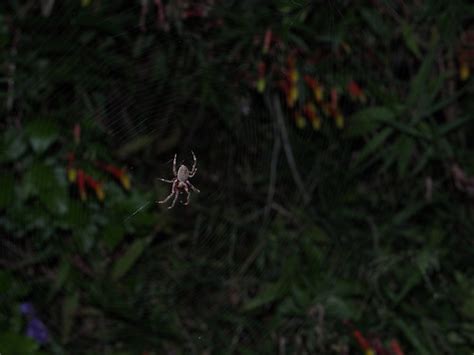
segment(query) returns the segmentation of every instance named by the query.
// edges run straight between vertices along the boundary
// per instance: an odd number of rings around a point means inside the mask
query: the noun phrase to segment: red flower
[[[79,124],[77,122],[74,126],[73,131],[74,140],[75,144],[79,144],[80,142],[81,132],[81,128]]]
[[[85,181],[90,188],[91,188],[95,191],[97,198],[101,201],[103,201],[105,196],[102,183],[101,183],[97,181],[89,175],[84,175]]]
[[[366,100],[366,98],[364,93],[360,86],[354,81],[352,79],[348,84],[347,89],[352,99],[355,100],[355,99],[360,100],[363,104]]]
[[[353,331],[353,335],[357,342],[360,347],[365,351],[369,349],[370,349],[370,347],[369,343],[365,337],[364,337],[360,331],[356,329],[356,330]]]
[[[404,355],[404,353],[401,348],[400,345],[396,339],[392,339],[390,343],[390,347],[393,354],[394,355]]]
[[[265,77],[266,65],[262,60],[258,65],[258,79],[256,84],[257,90],[259,93],[263,93],[265,89],[266,84]]]
[[[126,169],[124,168],[119,168],[113,165],[100,163],[96,163],[104,170],[114,176],[122,185],[126,190],[130,190],[130,178],[128,174],[126,173]]]
[[[267,29],[265,34],[263,46],[263,52],[265,55],[268,51],[269,50],[272,38],[272,33],[271,29]]]
[[[313,129],[318,130],[320,129],[321,125],[321,121],[316,112],[316,109],[313,103],[309,102],[304,106],[303,111],[304,113],[310,121],[312,123]]]
[[[335,111],[339,110],[338,109],[338,95],[337,90],[336,88],[332,88],[331,93],[331,109]]]
[[[304,75],[304,79],[307,84],[311,89],[313,92],[314,97],[316,101],[316,102],[321,103],[323,100],[323,96],[324,90],[323,92],[323,87],[317,80],[313,78],[308,75]]]
[[[85,186],[85,182],[84,171],[81,169],[80,168],[77,172],[77,183],[81,200],[84,201],[87,199],[87,194]]]

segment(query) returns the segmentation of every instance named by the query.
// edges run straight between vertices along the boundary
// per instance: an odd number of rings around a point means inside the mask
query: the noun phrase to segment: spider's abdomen
[[[189,171],[187,167],[185,165],[181,165],[178,170],[177,174],[177,178],[180,182],[184,182],[188,180],[189,175]]]

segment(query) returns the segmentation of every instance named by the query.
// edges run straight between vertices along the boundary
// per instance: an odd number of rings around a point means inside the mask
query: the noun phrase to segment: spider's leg
[[[176,166],[176,162],[177,154],[175,154],[173,162],[173,172],[175,176],[177,175]]]
[[[193,156],[193,165],[189,176],[191,177],[194,176],[197,170],[197,160],[195,155],[193,151],[191,151]]]
[[[172,186],[170,195],[168,195],[165,199],[160,201],[156,201],[156,203],[164,203],[168,201],[173,195],[177,193],[176,185],[175,181]]]
[[[194,186],[188,181],[187,182],[187,183],[192,190],[198,193],[201,191]]]
[[[168,195],[165,199],[160,201],[156,201],[156,203],[161,203],[159,204],[167,202],[176,192],[173,190],[175,189],[173,189],[170,195]]]
[[[159,178],[157,179],[165,182],[168,183],[174,183],[174,180],[169,180],[162,178]]]
[[[175,197],[170,207],[167,208],[169,209],[173,208],[178,198],[179,192],[177,189],[175,192]]]
[[[187,194],[187,199],[185,203],[184,204],[184,205],[188,205],[189,203],[190,198],[190,194],[189,189],[187,185],[184,186],[185,191]]]

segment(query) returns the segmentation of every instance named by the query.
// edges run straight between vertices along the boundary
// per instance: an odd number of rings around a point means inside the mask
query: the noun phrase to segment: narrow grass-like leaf
[[[362,150],[359,154],[356,161],[356,164],[359,164],[372,154],[383,145],[383,144],[391,134],[392,134],[393,130],[392,128],[385,128],[369,141]]]
[[[148,239],[141,239],[134,242],[127,250],[116,262],[113,269],[112,274],[112,279],[116,281],[122,277],[127,273],[140,257],[148,244]]]

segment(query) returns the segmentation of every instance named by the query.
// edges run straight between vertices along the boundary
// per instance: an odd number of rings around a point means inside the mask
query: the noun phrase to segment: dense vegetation
[[[473,200],[474,196],[473,121],[474,7],[469,0],[441,1],[298,1],[84,0],[7,0],[0,2],[1,120],[0,147],[0,354],[468,354],[474,351]],[[191,167],[193,150],[199,171],[190,181],[202,192],[192,192],[188,207],[179,200],[173,209],[154,203],[170,194],[170,186],[156,178],[172,178],[172,158]]]

